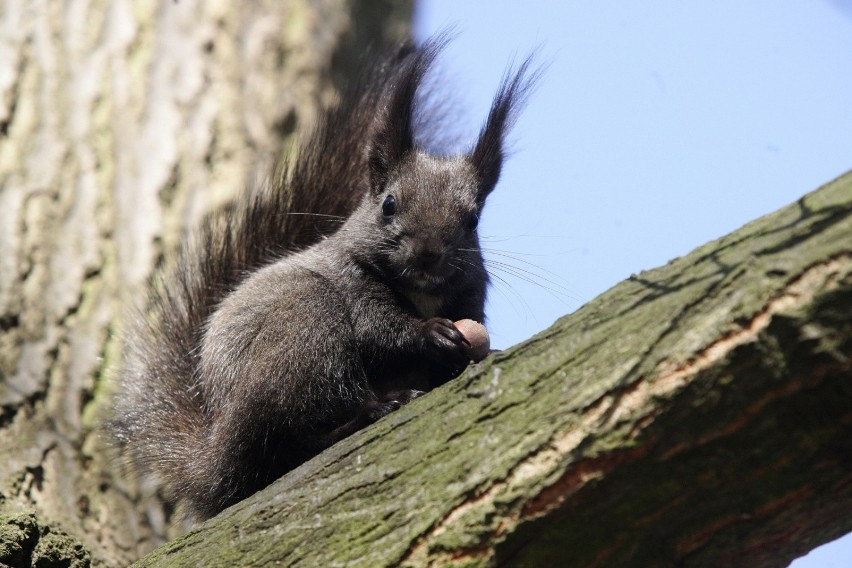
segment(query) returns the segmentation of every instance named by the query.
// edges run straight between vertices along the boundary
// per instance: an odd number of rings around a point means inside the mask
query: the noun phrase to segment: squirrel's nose
[[[442,260],[443,254],[438,250],[431,249],[427,249],[420,252],[418,256],[418,264],[424,267],[429,267],[433,266],[437,264]]]
[[[443,244],[439,238],[428,238],[419,243],[415,248],[416,265],[421,268],[431,268],[439,264],[444,259],[444,248]]]

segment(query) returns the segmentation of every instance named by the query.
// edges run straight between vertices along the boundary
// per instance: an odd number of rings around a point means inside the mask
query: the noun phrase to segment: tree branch
[[[139,566],[268,565],[277,560],[296,566],[513,564],[534,566],[691,565],[782,566],[812,548],[852,530],[852,370],[852,173],[786,207],[659,269],[635,275],[529,341],[488,358],[457,379],[337,445],[259,493],[143,559]]]

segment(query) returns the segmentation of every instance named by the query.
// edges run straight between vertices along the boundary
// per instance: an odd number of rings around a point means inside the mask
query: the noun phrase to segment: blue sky
[[[442,72],[465,112],[459,116],[459,129],[471,140],[477,132],[507,63],[540,47],[540,59],[550,65],[512,135],[513,153],[483,215],[481,234],[491,237],[482,246],[515,257],[490,256],[534,273],[537,285],[507,274],[492,288],[487,311],[493,346],[503,348],[522,341],[635,272],[659,266],[784,205],[852,169],[852,0],[655,1],[644,2],[534,1],[530,2],[421,0],[416,13],[416,36],[421,38],[452,25],[458,34],[441,61]],[[852,536],[794,562],[794,568],[852,566]]]

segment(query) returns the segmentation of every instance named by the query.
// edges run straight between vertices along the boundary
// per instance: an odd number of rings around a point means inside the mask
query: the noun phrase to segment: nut
[[[490,338],[487,329],[481,323],[468,319],[465,319],[454,322],[454,325],[471,345],[465,350],[472,361],[478,362],[485,358],[490,352]]]

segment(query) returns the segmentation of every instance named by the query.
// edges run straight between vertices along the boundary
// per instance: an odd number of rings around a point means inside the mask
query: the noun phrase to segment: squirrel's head
[[[419,151],[409,151],[370,196],[369,203],[381,236],[377,251],[386,260],[385,267],[406,284],[414,288],[424,290],[437,289],[455,275],[467,271],[477,271],[481,264],[477,232],[479,217],[484,200],[477,172],[468,159],[461,157],[449,158],[435,157]]]
[[[492,104],[488,117],[472,150],[463,155],[450,157],[433,156],[416,147],[414,129],[418,88],[444,42],[438,40],[414,51],[392,85],[370,147],[368,161],[371,187],[367,201],[381,230],[379,252],[388,262],[388,268],[407,284],[422,290],[437,289],[456,274],[483,271],[477,233],[478,221],[486,200],[498,181],[505,156],[505,138],[537,74],[527,77],[532,58],[524,61],[515,72],[506,74]]]

